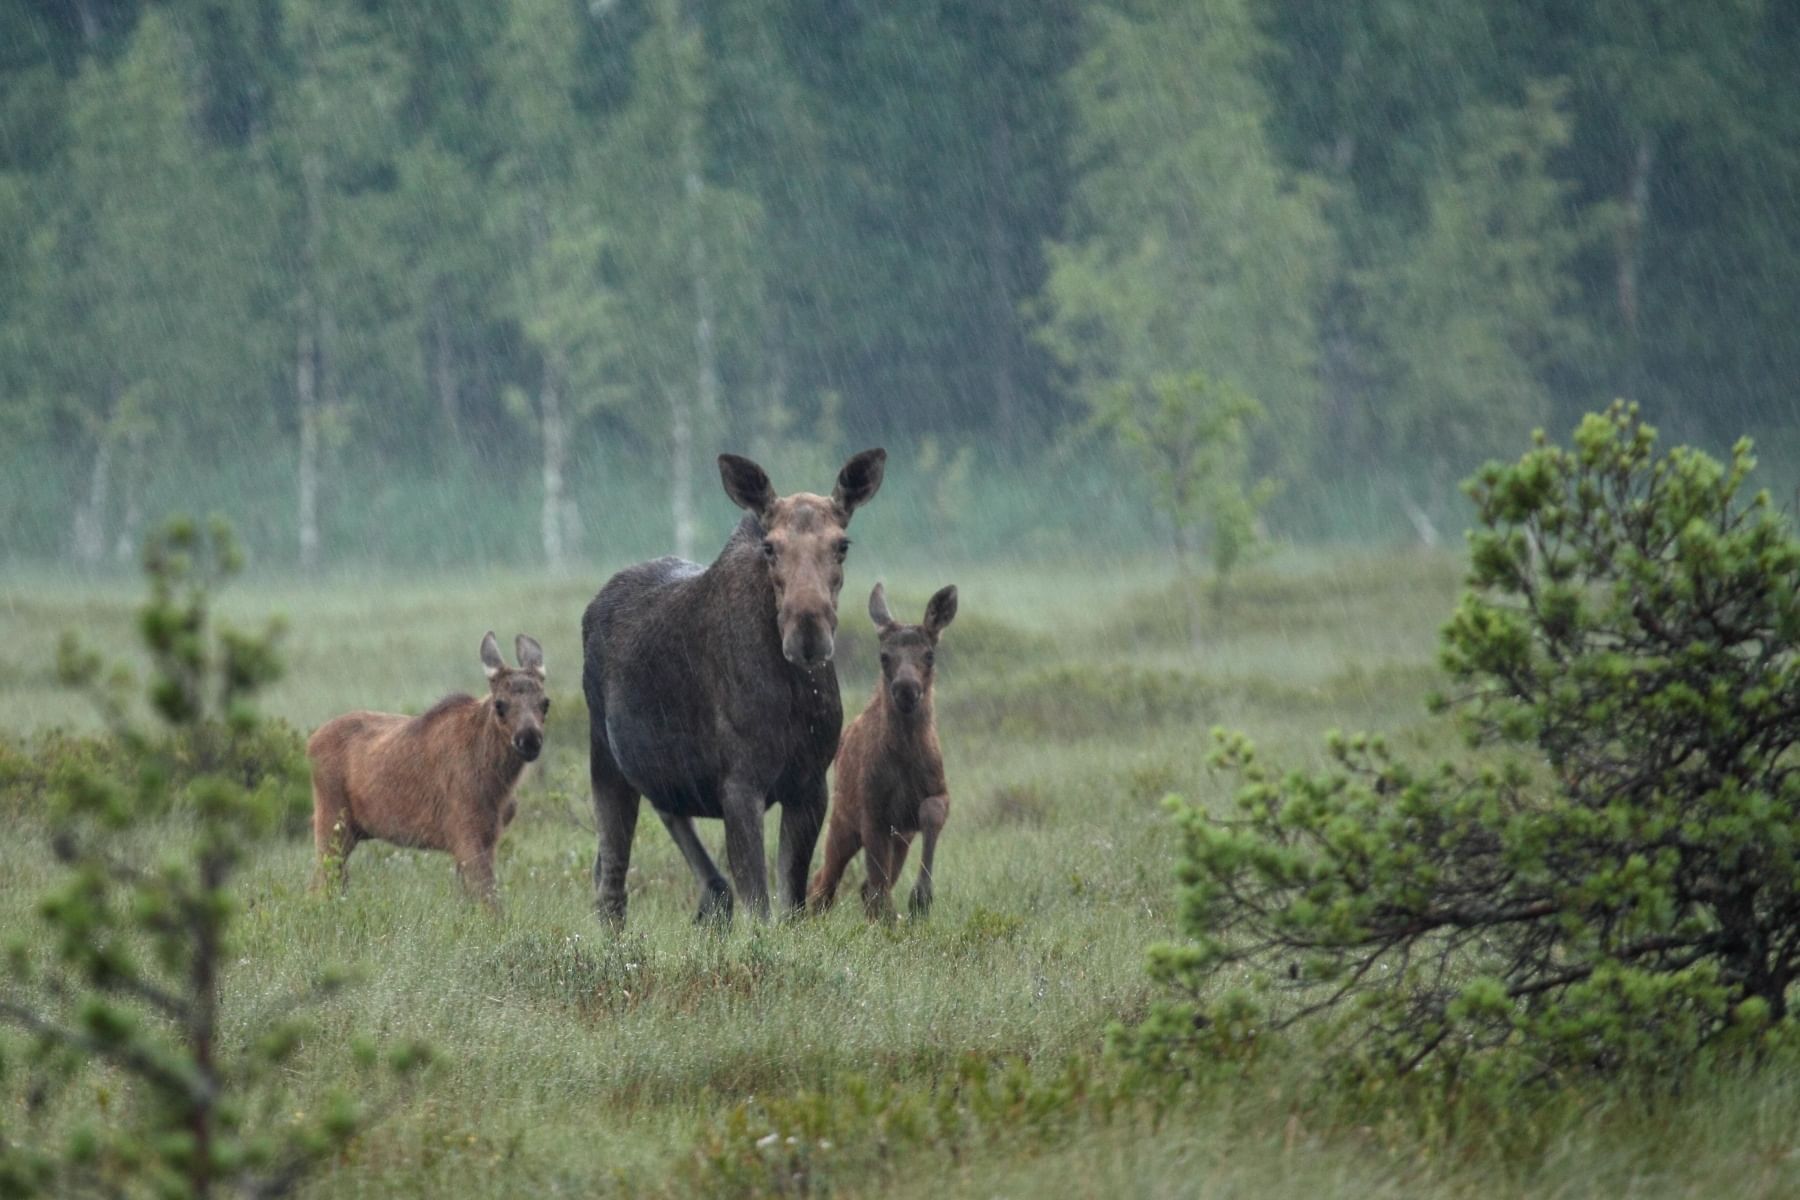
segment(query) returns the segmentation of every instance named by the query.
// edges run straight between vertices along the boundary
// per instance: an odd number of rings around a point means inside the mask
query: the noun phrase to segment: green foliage
[[[1043,335],[1092,405],[1103,408],[1119,386],[1162,391],[1158,380],[1198,372],[1257,398],[1274,417],[1266,453],[1294,464],[1304,461],[1316,394],[1314,306],[1333,250],[1317,182],[1282,168],[1267,139],[1268,102],[1254,69],[1265,47],[1248,4],[1159,2],[1100,12],[1095,44],[1070,77],[1080,114],[1077,159],[1085,168],[1075,191],[1070,235],[1053,248],[1043,307]]]
[[[1533,84],[1522,106],[1476,108],[1464,115],[1464,149],[1452,168],[1426,188],[1424,228],[1403,244],[1397,260],[1363,274],[1375,369],[1383,381],[1384,402],[1371,413],[1388,444],[1432,465],[1439,475],[1477,463],[1498,442],[1522,435],[1549,416],[1551,372],[1584,344],[1571,265],[1594,241],[1596,222],[1573,215],[1568,186],[1552,170],[1553,156],[1567,148],[1572,132],[1562,88]]]
[[[1233,571],[1260,547],[1259,512],[1273,496],[1276,484],[1268,478],[1249,483],[1248,441],[1263,412],[1256,402],[1236,388],[1192,372],[1186,376],[1156,375],[1143,384],[1127,383],[1112,388],[1095,403],[1095,422],[1125,448],[1148,478],[1154,506],[1174,527],[1176,554],[1186,575],[1196,543],[1203,540],[1214,572],[1214,600],[1222,596]]]
[[[230,885],[248,850],[284,819],[281,791],[245,782],[218,760],[187,783],[192,828],[180,853],[151,861],[134,827],[167,807],[172,778],[190,752],[210,750],[207,737],[152,736],[127,725],[123,696],[130,682],[69,636],[59,650],[59,670],[71,686],[93,689],[134,772],[108,773],[76,760],[59,771],[49,847],[63,870],[37,906],[55,951],[40,961],[21,938],[10,945],[0,1018],[26,1035],[24,1043],[0,1047],[0,1066],[24,1078],[31,1096],[21,1131],[0,1131],[0,1194],[206,1197],[225,1191],[258,1196],[284,1195],[369,1123],[368,1107],[346,1086],[325,1097],[310,1120],[277,1123],[270,1081],[298,1051],[310,1027],[295,1012],[309,997],[291,997],[281,1012],[266,1014],[248,1045],[235,1046],[222,1035],[222,992],[237,904]],[[152,595],[140,612],[140,634],[153,662],[147,697],[169,732],[194,734],[222,726],[233,739],[257,734],[252,696],[280,673],[274,624],[258,636],[208,624],[210,597],[239,566],[238,550],[222,522],[205,531],[178,519],[150,540],[146,560]],[[78,1121],[50,1140],[33,1128],[79,1080],[85,1059],[103,1063],[132,1086],[116,1116],[103,1103],[95,1121]],[[375,1048],[358,1042],[346,1071],[377,1090]],[[423,1049],[409,1048],[390,1056],[386,1065],[402,1077],[427,1060]],[[327,974],[314,984],[313,1000],[336,992],[344,980]]]
[[[1393,755],[1382,737],[1331,735],[1326,770],[1282,773],[1262,762],[1244,736],[1221,734],[1216,761],[1245,781],[1227,818],[1178,802],[1185,943],[1156,950],[1150,972],[1177,997],[1122,1039],[1137,1061],[1179,1077],[1215,1054],[1249,1055],[1276,1032],[1299,1027],[1320,1038],[1340,1068],[1369,1083],[1417,1072],[1460,1084],[1531,1085],[1597,1072],[1679,1080],[1702,1058],[1760,1050],[1796,1038],[1789,992],[1800,969],[1800,787],[1793,772],[1800,724],[1800,543],[1764,493],[1739,497],[1753,463],[1746,441],[1725,465],[1685,446],[1658,455],[1655,431],[1621,404],[1583,421],[1568,450],[1543,440],[1514,465],[1488,465],[1468,485],[1481,526],[1471,535],[1470,589],[1443,632],[1443,666],[1462,695],[1456,705],[1475,761],[1416,767]]]

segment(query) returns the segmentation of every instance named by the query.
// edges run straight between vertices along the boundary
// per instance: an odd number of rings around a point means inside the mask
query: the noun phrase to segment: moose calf
[[[865,910],[871,919],[891,917],[891,894],[915,833],[923,833],[922,863],[908,906],[913,917],[926,916],[933,900],[933,864],[937,839],[948,817],[949,800],[932,708],[935,645],[957,611],[957,588],[948,585],[930,598],[922,625],[902,625],[891,618],[882,584],[874,586],[868,610],[879,632],[882,675],[871,702],[846,730],[836,760],[835,796],[830,815],[823,865],[808,889],[808,907],[816,913],[829,909],[846,866],[859,850],[864,850],[867,878],[862,891]]]
[[[479,652],[489,683],[489,695],[479,700],[463,693],[447,696],[417,718],[359,710],[321,725],[307,743],[312,769],[318,887],[334,872],[339,887],[346,885],[348,856],[359,841],[372,838],[406,846],[449,851],[465,888],[492,908],[498,908],[493,862],[497,841],[516,813],[515,785],[525,766],[540,755],[547,709],[543,652],[537,640],[521,633],[514,644],[519,668],[506,667],[492,631],[483,638]]]

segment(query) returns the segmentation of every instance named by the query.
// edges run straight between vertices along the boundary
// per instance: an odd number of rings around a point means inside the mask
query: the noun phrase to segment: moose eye
[[[890,654],[883,651],[880,655],[880,663],[884,669],[891,666],[892,659]]]
[[[546,698],[540,702],[540,713],[546,716],[550,708],[550,700]]]
[[[924,656],[924,664],[928,667],[934,666],[935,658],[934,653],[928,651]]]
[[[776,557],[777,552],[774,543],[769,540],[764,540],[761,544],[761,552],[764,558],[772,562]]]
[[[496,700],[495,705],[495,709],[497,716],[503,718],[507,716],[509,705],[505,700]]]
[[[834,550],[837,561],[842,562],[846,559],[849,549],[852,543],[849,539],[842,539],[835,545]]]

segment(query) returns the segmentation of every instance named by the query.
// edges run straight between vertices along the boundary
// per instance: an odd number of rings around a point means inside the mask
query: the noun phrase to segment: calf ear
[[[840,471],[833,493],[833,501],[846,513],[846,518],[875,495],[879,489],[883,478],[886,456],[886,449],[876,448],[858,453],[848,460]]]
[[[538,675],[540,679],[545,677],[544,659],[542,647],[534,638],[521,633],[515,639],[515,654],[520,667]]]
[[[881,583],[877,583],[872,590],[869,601],[869,615],[878,630],[885,630],[892,625],[893,621],[886,598],[884,587]]]
[[[751,459],[731,454],[719,454],[718,460],[724,491],[735,504],[761,518],[765,516],[776,501],[777,496],[765,471]]]
[[[485,634],[480,647],[480,657],[487,676],[491,680],[506,669],[498,647],[496,636],[491,630]]]
[[[957,612],[958,594],[954,584],[940,589],[928,603],[923,624],[927,632],[935,639],[953,620]]]

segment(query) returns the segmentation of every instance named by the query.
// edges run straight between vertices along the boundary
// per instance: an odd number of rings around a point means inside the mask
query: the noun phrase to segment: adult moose
[[[583,615],[583,685],[590,719],[590,769],[599,839],[595,878],[599,914],[622,924],[627,906],[625,883],[641,797],[648,797],[703,889],[697,919],[730,918],[734,895],[693,828],[694,817],[724,819],[727,862],[738,899],[760,918],[769,914],[762,818],[770,804],[782,805],[777,865],[783,906],[797,911],[804,902],[810,861],[827,809],[826,772],[837,750],[843,713],[832,655],[850,518],[880,489],[887,453],[871,448],[844,463],[830,497],[806,493],[778,497],[764,469],[746,458],[724,453],[718,460],[725,493],[747,513],[710,567],[669,556],[627,568],[607,582]]]

